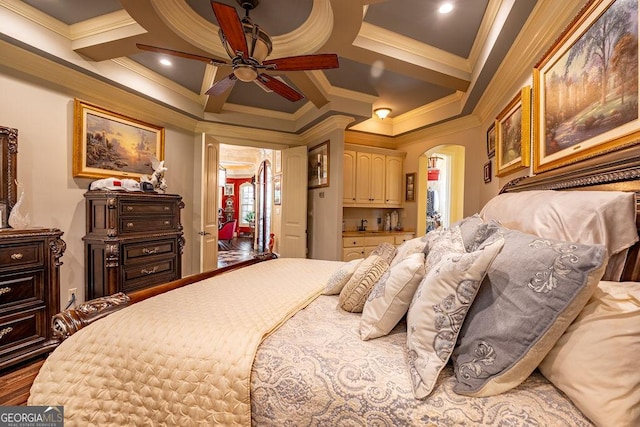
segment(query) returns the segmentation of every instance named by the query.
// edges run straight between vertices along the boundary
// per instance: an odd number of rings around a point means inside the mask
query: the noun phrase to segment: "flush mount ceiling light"
[[[439,12],[443,14],[445,14],[450,13],[453,9],[453,4],[449,2],[444,2],[439,8]]]
[[[392,110],[389,108],[383,107],[385,108],[378,108],[374,110],[374,113],[382,120],[383,120],[390,114]]]

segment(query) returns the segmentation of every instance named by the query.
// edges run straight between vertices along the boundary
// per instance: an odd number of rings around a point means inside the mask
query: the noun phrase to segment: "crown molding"
[[[419,130],[396,137],[396,143],[398,148],[400,148],[416,144],[424,144],[426,140],[452,135],[468,129],[476,128],[481,126],[480,120],[475,115],[469,115],[456,119],[431,127]]]
[[[68,39],[71,39],[71,32],[68,25],[34,8],[23,1],[15,0],[0,0],[0,5],[10,11],[43,27]]]
[[[302,141],[307,144],[315,142],[324,137],[331,132],[336,131],[345,131],[346,127],[355,119],[352,117],[339,115],[335,115],[326,118],[326,119],[301,134]]]
[[[402,60],[423,68],[431,69],[466,81],[470,80],[471,69],[470,62],[466,59],[426,44],[365,22],[363,22],[356,38],[353,42],[354,46]]]
[[[100,35],[103,33],[118,30],[125,28],[135,26],[138,34],[147,33],[124,9],[86,20],[69,26],[70,36],[70,40],[75,40],[88,37]]]

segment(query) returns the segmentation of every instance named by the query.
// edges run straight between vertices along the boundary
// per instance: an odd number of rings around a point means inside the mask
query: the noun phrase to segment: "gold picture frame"
[[[152,159],[164,160],[164,128],[113,112],[91,104],[75,99],[74,104],[73,177],[102,178],[106,177],[129,178],[139,178],[154,172],[151,163]]]
[[[498,116],[495,122],[496,134],[496,176],[501,177],[525,168],[529,166],[530,156],[530,144],[531,140],[530,136],[531,124],[531,90],[530,86],[525,86],[502,111]]]
[[[636,144],[640,141],[640,122],[638,112],[638,23],[637,0],[590,0],[533,70],[534,125],[533,130],[533,173],[544,172]]]
[[[329,182],[330,171],[329,164],[330,158],[329,141],[326,141],[313,147],[308,152],[308,188],[314,188],[329,187]]]

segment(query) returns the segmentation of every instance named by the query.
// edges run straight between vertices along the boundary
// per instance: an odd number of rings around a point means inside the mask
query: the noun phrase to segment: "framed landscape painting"
[[[164,128],[152,125],[84,102],[76,99],[74,105],[73,177],[102,178],[106,177],[129,178],[139,178],[153,173],[152,159],[164,160]]]
[[[533,130],[534,150],[533,173],[547,171],[638,143],[640,136],[640,124],[638,110],[638,0],[590,0],[546,55],[534,69],[534,126]]]
[[[529,166],[530,153],[531,105],[531,88],[526,85],[503,110],[498,116],[495,124],[496,132],[496,176],[501,177]]]

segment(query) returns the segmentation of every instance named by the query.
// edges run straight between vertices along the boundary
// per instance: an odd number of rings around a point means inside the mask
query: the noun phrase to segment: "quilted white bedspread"
[[[250,375],[256,349],[262,340],[296,312],[318,296],[327,280],[342,262],[299,259],[276,259],[202,281],[141,302],[113,314],[80,331],[61,344],[46,361],[33,385],[28,404],[33,405],[64,405],[66,425],[224,425],[251,425]]]

